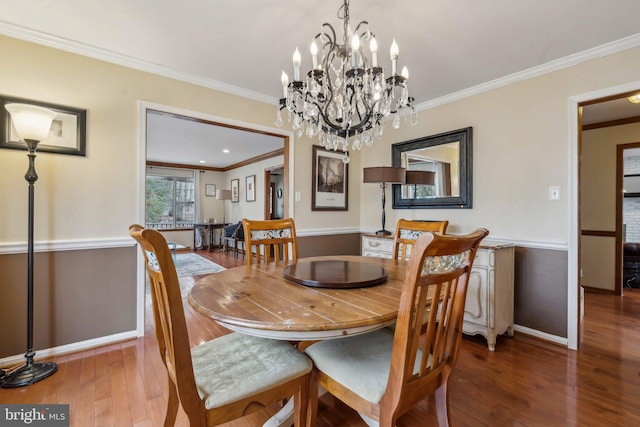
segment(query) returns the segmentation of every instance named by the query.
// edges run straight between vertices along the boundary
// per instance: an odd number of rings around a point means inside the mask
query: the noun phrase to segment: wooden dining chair
[[[474,258],[480,242],[488,233],[484,228],[465,236],[424,234],[417,239],[412,251],[404,281],[395,332],[386,328],[355,336],[315,343],[305,350],[314,363],[311,385],[310,426],[314,425],[317,412],[317,383],[368,419],[378,421],[381,427],[394,427],[398,418],[427,396],[434,394],[439,425],[447,427],[450,423],[448,408],[448,378],[456,363],[460,343],[467,286]],[[428,310],[428,321],[425,333],[421,334],[423,318]]]
[[[448,221],[423,221],[400,219],[397,221],[394,239],[392,258],[404,260],[408,259],[410,254],[411,248],[419,236],[426,232],[434,233],[442,235],[446,233]]]
[[[165,239],[158,231],[133,224],[129,230],[132,237],[138,241],[143,255],[150,282],[156,336],[162,360],[167,370],[169,390],[164,426],[174,426],[179,405],[183,407],[191,426],[215,426],[257,411],[269,405],[294,396],[295,426],[304,426],[307,417],[311,363],[305,355],[287,342],[253,337],[239,333],[232,333],[219,337],[190,349],[182,298],[175,268]]]
[[[290,218],[285,219],[267,220],[256,220],[242,219],[244,229],[246,256],[246,264],[251,265],[255,261],[256,263],[276,261],[277,262],[283,262],[296,261],[298,257],[297,241],[294,221]]]

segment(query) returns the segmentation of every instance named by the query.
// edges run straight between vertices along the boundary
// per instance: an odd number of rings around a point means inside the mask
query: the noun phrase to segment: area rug
[[[175,258],[175,265],[178,277],[183,277],[214,273],[225,270],[225,268],[205,258],[193,253],[178,253]]]

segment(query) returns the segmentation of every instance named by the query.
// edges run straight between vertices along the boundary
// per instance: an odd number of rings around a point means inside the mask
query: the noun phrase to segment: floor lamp
[[[224,239],[224,244],[220,252],[226,252],[227,248],[227,241],[225,237],[224,226],[226,226],[226,205],[225,200],[231,200],[232,197],[231,190],[218,189],[216,193],[216,200],[223,200],[223,228],[221,232],[221,239]]]
[[[231,194],[231,190],[226,190],[218,189],[216,193],[216,199],[218,200],[222,200],[223,202],[223,225],[226,225],[226,206],[225,201],[227,200],[231,200],[232,196]]]
[[[57,114],[50,110],[44,108],[26,104],[8,104],[4,106],[9,112],[19,138],[25,142],[28,149],[29,165],[25,178],[28,183],[28,246],[27,251],[28,255],[27,262],[28,269],[27,276],[28,293],[27,316],[27,351],[25,355],[26,361],[25,365],[5,375],[0,381],[3,388],[14,388],[29,385],[44,379],[56,372],[58,366],[53,362],[34,363],[35,353],[33,349],[33,313],[34,239],[33,233],[34,225],[34,184],[38,178],[35,168],[36,149],[40,141],[46,138],[49,134],[52,122]]]
[[[363,169],[364,173],[363,183],[379,183],[382,190],[382,228],[374,234],[383,236],[392,234],[391,232],[385,229],[385,203],[386,199],[385,195],[387,184],[400,184],[405,183],[405,179],[406,172],[405,168],[395,167],[371,167]]]

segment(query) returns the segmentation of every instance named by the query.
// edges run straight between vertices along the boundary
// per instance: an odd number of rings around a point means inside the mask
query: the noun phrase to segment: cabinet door
[[[465,308],[464,321],[467,322],[471,322],[486,326],[487,324],[487,289],[488,269],[486,268],[473,266],[469,279]]]

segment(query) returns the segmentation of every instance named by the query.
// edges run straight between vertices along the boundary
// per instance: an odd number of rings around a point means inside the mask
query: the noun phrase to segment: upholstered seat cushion
[[[271,388],[310,371],[312,367],[310,360],[288,342],[258,338],[238,333],[232,333],[198,345],[191,351],[196,384],[200,395],[207,409],[218,407]]]
[[[321,341],[308,347],[305,351],[318,369],[336,381],[368,401],[375,404],[379,403],[386,389],[389,374],[394,333],[388,329],[384,328],[379,330],[360,335],[338,339]],[[420,355],[417,359],[415,370],[419,369]]]

